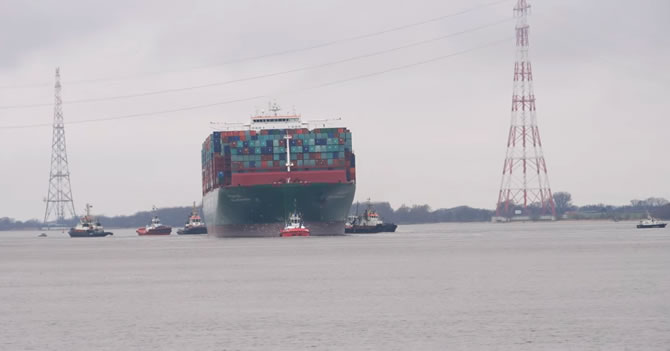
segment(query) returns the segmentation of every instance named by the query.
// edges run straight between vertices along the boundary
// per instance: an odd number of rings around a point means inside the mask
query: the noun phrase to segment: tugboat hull
[[[75,238],[92,237],[104,237],[109,235],[113,235],[113,233],[112,232],[88,231],[80,231],[72,229],[68,232],[70,236],[71,237]]]
[[[294,228],[292,229],[285,229],[280,232],[280,236],[283,237],[289,237],[306,236],[310,236],[310,233],[309,229],[303,228]]]
[[[182,235],[206,234],[208,233],[207,231],[207,227],[203,226],[199,227],[194,227],[179,229],[177,230],[177,234]]]
[[[658,224],[652,224],[648,225],[642,224],[638,224],[637,227],[639,229],[659,228],[665,228],[667,224],[668,223],[660,223]]]
[[[374,226],[358,226],[356,225],[345,227],[345,233],[373,233],[390,232],[394,232],[397,228],[397,224],[388,223],[390,224],[381,224]]]
[[[136,230],[137,234],[140,235],[170,235],[171,233],[172,228],[170,227],[163,226],[161,227],[153,228],[148,230],[145,228],[140,228]]]

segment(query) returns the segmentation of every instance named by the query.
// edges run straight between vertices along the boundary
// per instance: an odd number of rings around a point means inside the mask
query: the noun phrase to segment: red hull
[[[310,232],[309,229],[285,229],[280,231],[280,236],[283,237],[308,236],[310,236]]]
[[[162,226],[160,227],[154,228],[147,230],[146,228],[142,227],[143,228],[138,228],[136,231],[138,235],[170,235],[171,233],[172,228],[167,226]]]
[[[273,184],[282,184],[287,182],[287,178],[290,178],[290,182],[295,183],[348,183],[345,170],[313,170],[311,171],[292,171],[289,175],[285,172],[270,172],[248,173],[236,173],[232,174],[232,179],[231,184],[234,186],[247,186]]]

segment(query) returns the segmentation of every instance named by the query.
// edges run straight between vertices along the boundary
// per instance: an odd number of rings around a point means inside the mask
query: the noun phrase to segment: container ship
[[[303,123],[299,115],[278,115],[279,110],[275,105],[267,116],[263,114],[251,118],[251,123],[231,130],[213,132],[203,143],[202,158],[203,211],[209,234],[220,237],[256,237],[279,236],[291,213],[299,212],[311,235],[343,235],[345,222],[355,194],[355,156],[352,150],[352,134],[347,128],[322,128],[308,129],[309,123]]]

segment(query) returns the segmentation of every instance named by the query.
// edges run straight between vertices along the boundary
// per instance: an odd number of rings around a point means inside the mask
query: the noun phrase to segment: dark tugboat
[[[70,237],[76,238],[83,237],[104,237],[108,235],[113,235],[113,233],[104,231],[103,227],[90,213],[90,208],[93,207],[89,204],[86,204],[86,215],[80,218],[80,223],[75,226],[76,227],[70,229],[68,233],[69,233]]]
[[[391,232],[395,232],[397,225],[392,223],[384,223],[376,212],[368,200],[367,208],[362,215],[350,216],[345,226],[345,233],[370,233]]]
[[[667,224],[668,223],[658,221],[658,220],[652,217],[647,213],[648,218],[644,220],[641,220],[637,226],[638,229],[659,228],[665,228]]]
[[[185,225],[183,229],[178,229],[176,233],[180,235],[201,234],[207,234],[207,227],[202,221],[194,202],[192,211],[191,215]]]
[[[172,227],[168,226],[162,225],[159,218],[155,213],[156,212],[156,208],[154,205],[153,210],[154,214],[150,224],[145,227],[138,228],[136,231],[138,235],[168,235],[172,232]]]

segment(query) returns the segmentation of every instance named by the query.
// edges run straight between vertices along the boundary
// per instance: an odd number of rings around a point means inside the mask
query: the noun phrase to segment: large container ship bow
[[[355,156],[352,150],[351,132],[345,128],[324,128],[308,129],[299,115],[277,115],[278,109],[273,109],[274,115],[252,116],[251,123],[240,130],[230,130],[211,133],[203,144],[202,154],[203,206],[204,215],[210,235],[222,237],[243,237],[278,236],[291,212],[298,211],[313,235],[344,235],[344,224],[355,194]]]

